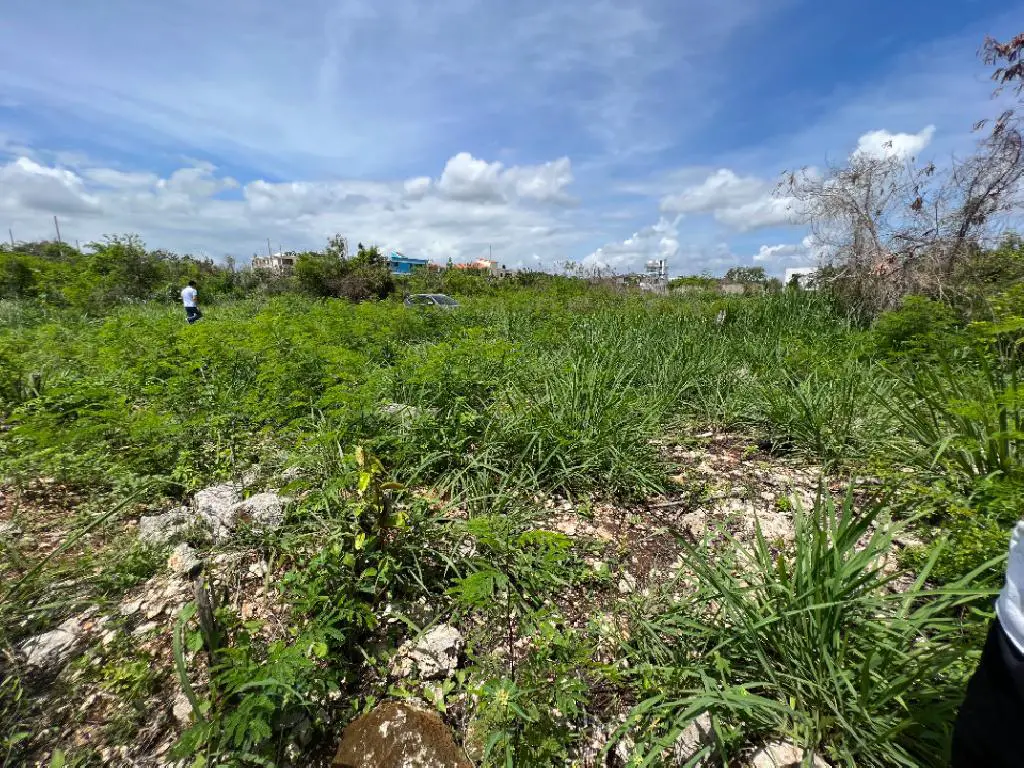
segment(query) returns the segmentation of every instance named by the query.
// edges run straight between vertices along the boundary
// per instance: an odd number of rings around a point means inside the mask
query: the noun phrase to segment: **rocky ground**
[[[262,633],[284,635],[290,608],[279,600],[273,583],[277,575],[259,547],[247,548],[232,540],[237,527],[271,529],[281,524],[289,500],[267,484],[250,479],[200,490],[187,507],[146,513],[125,523],[121,535],[158,547],[198,525],[209,534],[204,548],[179,543],[152,577],[127,591],[116,606],[84,605],[59,626],[31,636],[8,651],[5,665],[25,670],[39,699],[40,728],[31,738],[40,745],[40,764],[47,763],[45,744],[94,747],[105,765],[165,766],[170,748],[193,714],[175,674],[171,638],[182,606],[196,599],[197,576],[200,572],[244,619],[262,619]],[[680,535],[712,554],[729,532],[741,542],[753,541],[758,524],[765,538],[781,548],[792,540],[794,508],[811,506],[819,492],[842,496],[849,479],[822,476],[821,469],[787,455],[777,455],[742,437],[709,433],[659,446],[674,469],[675,492],[628,506],[603,501],[544,498],[537,525],[567,535],[586,552],[587,562],[607,585],[598,592],[567,592],[559,606],[578,628],[604,626],[612,637],[623,629],[621,618],[630,601],[682,582],[676,578],[687,565],[681,557]],[[414,700],[384,703],[344,730],[335,764],[355,768],[374,765],[471,766],[461,747],[465,720],[450,714],[446,721],[428,706]],[[0,501],[0,566],[7,581],[22,572],[13,553],[30,545],[35,554],[54,552],[61,544],[76,499],[58,491],[38,498],[8,490]],[[393,678],[443,682],[453,676],[464,658],[465,637],[474,627],[441,624],[402,645],[391,661]],[[628,740],[605,756],[602,751],[617,714],[607,711],[608,721],[593,723],[576,766],[622,765],[628,757]],[[803,755],[794,746],[780,743],[752,747],[747,764],[759,768],[797,764]],[[698,720],[680,743],[673,761],[680,761],[707,741],[709,723]],[[136,735],[120,747],[102,743],[117,718]],[[202,685],[205,673],[202,652],[185,651],[194,686]],[[126,688],[135,685],[132,700],[145,702],[140,711],[122,712]],[[98,668],[122,670],[116,681],[95,675]]]

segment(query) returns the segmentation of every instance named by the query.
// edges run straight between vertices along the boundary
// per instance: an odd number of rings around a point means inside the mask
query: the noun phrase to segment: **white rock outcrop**
[[[25,654],[26,665],[37,669],[54,670],[65,665],[79,647],[84,635],[84,628],[77,616],[66,620],[54,630],[34,636],[23,643],[19,649]]]
[[[198,491],[195,495],[192,507],[181,507],[161,514],[145,516],[139,519],[138,536],[143,542],[156,546],[168,543],[185,532],[193,525],[201,525],[212,533],[214,540],[222,540],[232,536],[239,523],[244,522],[258,529],[272,529],[281,525],[289,499],[272,491],[262,492],[245,499],[241,496],[241,486],[230,484],[219,484]]]
[[[398,677],[406,677],[415,673],[422,680],[450,678],[455,673],[465,642],[460,632],[452,626],[442,624],[431,629],[416,640],[407,642],[400,647],[392,662],[392,673]]]
[[[187,507],[181,507],[161,514],[144,516],[139,519],[138,536],[145,543],[157,546],[167,543],[187,530],[194,518]]]
[[[765,745],[752,755],[748,764],[749,768],[799,768],[804,765],[805,751],[801,748],[789,742],[783,741],[774,741]],[[811,765],[815,768],[832,768],[829,764],[819,756],[814,755]]]
[[[179,576],[188,576],[195,572],[202,564],[194,549],[186,543],[180,543],[172,552],[168,559],[167,565],[170,571]]]

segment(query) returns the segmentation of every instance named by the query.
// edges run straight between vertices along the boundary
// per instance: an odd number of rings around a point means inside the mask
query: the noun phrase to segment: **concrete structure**
[[[667,291],[668,276],[667,261],[663,258],[658,260],[651,260],[646,263],[645,272],[640,281],[640,289],[659,293],[663,293]]]
[[[796,267],[785,269],[784,285],[789,286],[795,278],[798,286],[804,289],[811,290],[816,289],[815,280],[818,270],[814,267]]]
[[[295,261],[295,253],[276,253],[266,256],[254,256],[252,260],[252,268],[269,271],[279,275],[289,275],[294,271]]]
[[[392,274],[401,275],[408,275],[421,268],[426,268],[430,262],[426,259],[408,257],[397,251],[393,251],[388,254],[387,261]]]

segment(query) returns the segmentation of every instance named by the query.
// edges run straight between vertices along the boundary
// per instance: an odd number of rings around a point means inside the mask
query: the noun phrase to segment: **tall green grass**
[[[893,529],[878,525],[879,506],[856,512],[850,495],[839,509],[828,499],[797,515],[793,553],[779,552],[759,534],[752,548],[732,540],[733,557],[709,560],[703,550],[682,539],[687,565],[699,584],[694,598],[669,610],[655,607],[636,616],[628,651],[637,677],[649,693],[632,712],[631,721],[641,734],[643,765],[655,765],[697,714],[708,710],[719,724],[716,751],[725,759],[750,740],[782,735],[842,766],[945,765],[951,726],[977,649],[965,643],[962,615],[964,606],[993,596],[993,592],[973,585],[973,573],[938,590],[926,586],[934,558],[923,566],[911,587],[894,595],[887,589],[895,577],[882,569],[885,557],[892,557]]]
[[[901,445],[905,459],[930,472],[943,472],[950,468],[969,478],[982,478],[994,475],[1010,479],[1024,479],[1024,390],[1019,353],[1015,351],[1008,355],[980,350],[959,361],[945,354],[932,364],[907,367],[900,377],[901,388],[896,390],[891,409],[906,439]]]

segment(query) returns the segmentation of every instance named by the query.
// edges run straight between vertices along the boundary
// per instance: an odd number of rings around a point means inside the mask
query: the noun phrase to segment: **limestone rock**
[[[144,516],[139,519],[138,535],[142,542],[156,546],[165,544],[186,531],[193,519],[187,507],[182,507],[157,515]]]
[[[221,484],[200,490],[195,494],[194,503],[196,514],[211,527],[215,540],[229,536],[234,528],[235,514],[235,507],[240,501],[239,493],[235,485],[227,484]]]
[[[437,713],[398,702],[384,702],[369,713],[358,718],[345,729],[332,765],[336,768],[473,768],[464,752],[455,742],[450,731]]]
[[[714,744],[714,735],[710,713],[705,712],[701,714],[686,727],[677,739],[672,749],[673,759],[673,764],[684,765],[694,758],[701,750]]]
[[[272,529],[280,526],[284,519],[285,507],[289,500],[273,492],[262,492],[237,503],[233,508],[234,521],[245,520],[255,527],[266,529]]]
[[[749,768],[801,768],[805,755],[804,750],[789,742],[781,741],[767,743],[750,757]],[[829,764],[819,756],[815,755],[812,761],[813,768],[830,768]]]
[[[27,665],[38,669],[53,670],[64,665],[71,657],[79,646],[84,634],[84,628],[77,617],[71,617],[53,630],[33,637],[23,643],[20,650],[25,654]]]
[[[239,522],[243,521],[259,529],[272,529],[277,527],[283,522],[285,507],[290,500],[271,491],[259,493],[247,499],[241,499],[238,485],[222,484],[203,489],[197,492],[194,499],[195,515],[209,526],[215,540],[229,538],[233,533]]]
[[[414,642],[407,642],[400,647],[392,663],[392,672],[398,677],[407,677],[415,670],[421,680],[448,678],[454,674],[465,642],[458,630],[451,626],[442,624],[431,629]]]
[[[175,574],[181,576],[189,576],[199,569],[202,564],[194,549],[186,543],[180,543],[172,552],[168,559],[167,566]]]
[[[635,576],[626,570],[618,582],[618,590],[621,595],[628,595],[635,591],[637,587],[637,582]]]
[[[192,706],[184,692],[179,692],[172,702],[172,713],[176,721],[182,726],[186,726],[190,724],[192,713]]]

